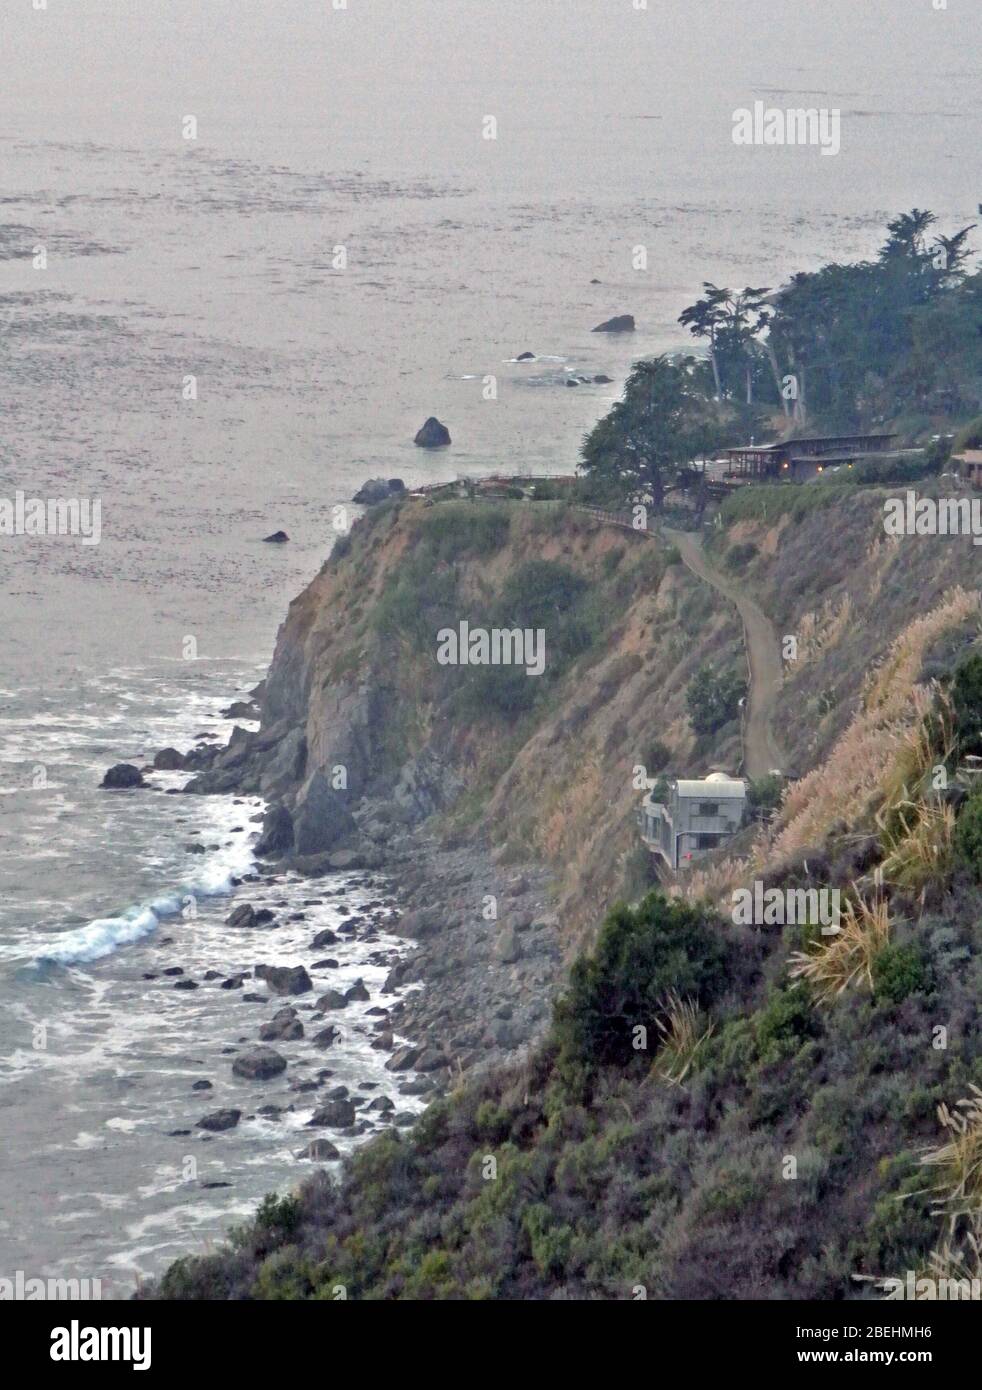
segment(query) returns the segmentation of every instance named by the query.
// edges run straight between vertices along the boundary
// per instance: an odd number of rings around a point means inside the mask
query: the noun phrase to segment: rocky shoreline
[[[551,905],[547,873],[536,866],[504,864],[488,844],[441,840],[425,823],[381,829],[375,802],[357,808],[358,821],[316,790],[305,802],[341,847],[328,850],[282,802],[252,802],[256,857],[253,871],[236,879],[225,925],[242,934],[253,967],[208,972],[200,983],[223,991],[223,999],[276,1007],[222,1050],[237,1082],[253,1083],[250,1095],[223,1094],[217,1108],[189,1115],[188,1126],[172,1133],[210,1138],[237,1127],[241,1119],[279,1120],[312,1104],[315,1110],[297,1137],[314,1133],[294,1157],[328,1163],[342,1156],[333,1140],[360,1138],[387,1126],[412,1124],[421,1105],[452,1088],[464,1074],[520,1059],[545,1031],[563,971],[557,917]],[[229,794],[232,771],[242,802],[282,759],[283,736],[270,742],[236,724],[227,746],[203,742],[187,754],[166,748],[137,776],[107,776],[104,786],[151,787],[142,772],[184,770],[197,774],[178,794]],[[375,1079],[346,1088],[329,1065],[340,1028],[364,1034],[392,1080],[390,1097]],[[332,975],[350,944],[370,948],[364,959],[386,971],[384,982],[333,987]],[[278,929],[305,919],[327,901],[341,922],[313,933],[306,948],[277,951]],[[174,964],[145,976],[177,989],[198,989],[199,982]],[[390,950],[392,936],[407,942],[406,951]],[[239,718],[256,707],[239,704]]]

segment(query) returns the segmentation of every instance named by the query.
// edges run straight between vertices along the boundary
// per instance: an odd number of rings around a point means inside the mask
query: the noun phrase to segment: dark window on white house
[[[698,805],[697,815],[701,817],[717,817],[720,813],[719,803],[703,802]]]

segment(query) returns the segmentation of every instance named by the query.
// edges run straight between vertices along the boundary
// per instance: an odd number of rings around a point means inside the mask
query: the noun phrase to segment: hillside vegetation
[[[650,743],[657,761],[713,756],[687,723],[685,692],[704,662],[734,659],[732,618],[660,549],[553,506],[502,512],[404,508],[375,516],[291,612],[293,652],[305,648],[311,711],[318,709],[317,671],[342,679],[346,650],[357,651],[363,681],[384,658],[383,676],[413,711],[390,746],[396,764],[428,743],[446,747],[472,780],[439,814],[444,825],[494,834],[503,853],[522,843],[554,862],[568,909],[568,941],[584,940],[547,1037],[527,1062],[475,1078],[432,1106],[410,1133],[389,1132],[358,1153],[337,1186],[322,1174],[293,1194],[271,1199],[222,1252],[176,1263],[153,1293],[161,1297],[348,1298],[844,1298],[876,1294],[876,1280],[922,1270],[978,1274],[977,1240],[982,1229],[982,1050],[977,1005],[982,989],[982,794],[963,770],[966,756],[982,754],[982,654],[971,540],[885,542],[877,493],[851,490],[798,513],[759,492],[759,515],[726,516],[711,549],[717,564],[740,569],[797,644],[781,711],[803,777],[788,788],[772,822],[684,881],[674,896],[638,889],[608,911],[593,905],[617,897],[632,837],[630,769]],[[508,577],[527,564],[568,567],[558,619],[561,659],[551,681],[517,711],[508,695],[454,685],[428,659],[429,626],[445,612],[517,613]],[[771,887],[838,887],[843,897],[842,932],[827,937],[814,924],[758,929],[733,923],[731,890],[756,879]],[[534,569],[533,602],[556,603],[555,569]],[[428,617],[414,626],[413,594]]]

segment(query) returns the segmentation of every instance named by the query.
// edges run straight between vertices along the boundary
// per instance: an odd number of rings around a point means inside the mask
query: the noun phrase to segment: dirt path
[[[774,720],[777,698],[783,682],[783,667],[778,634],[769,619],[738,584],[726,578],[713,568],[705,557],[699,536],[665,529],[663,534],[678,550],[683,562],[691,572],[714,588],[736,606],[742,620],[750,670],[750,686],[744,733],[744,774],[752,778],[764,776],[773,769],[784,769],[786,756],[775,733]]]

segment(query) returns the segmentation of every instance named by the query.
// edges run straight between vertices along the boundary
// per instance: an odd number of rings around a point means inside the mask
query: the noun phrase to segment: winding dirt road
[[[775,733],[774,722],[777,698],[783,682],[783,666],[778,635],[769,619],[738,584],[722,575],[710,565],[702,549],[701,537],[664,528],[663,537],[677,548],[683,562],[692,573],[715,589],[735,605],[742,620],[750,672],[750,684],[744,729],[744,774],[752,778],[764,776],[774,769],[784,769],[786,756]]]

